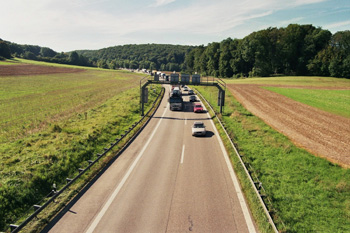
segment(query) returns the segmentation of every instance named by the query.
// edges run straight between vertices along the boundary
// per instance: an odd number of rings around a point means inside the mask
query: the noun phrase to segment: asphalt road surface
[[[69,206],[46,228],[43,232],[87,232],[154,232],[252,232],[256,231],[238,184],[223,148],[209,115],[205,113],[193,113],[192,103],[188,101],[188,96],[184,95],[185,105],[184,111],[169,111],[166,94],[157,112],[144,130],[116,161],[90,186],[88,190]],[[207,130],[207,137],[191,137],[191,126],[195,120],[200,120],[205,123]]]

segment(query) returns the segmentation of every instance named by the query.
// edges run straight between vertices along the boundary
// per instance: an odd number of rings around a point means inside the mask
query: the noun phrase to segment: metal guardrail
[[[111,146],[103,149],[105,150],[101,153],[97,153],[97,158],[94,160],[88,160],[89,164],[85,169],[79,168],[79,174],[73,178],[66,178],[67,184],[58,191],[52,190],[50,194],[47,195],[47,197],[51,196],[51,198],[45,202],[42,206],[38,205],[33,206],[35,212],[32,214],[19,225],[12,224],[10,225],[11,233],[15,233],[20,231],[22,229],[34,218],[42,211],[51,203],[70,186],[86,172],[103,157],[110,151],[122,140],[137,126],[150,114],[155,107],[155,105],[161,96],[163,96],[165,92],[164,88],[162,88],[161,92],[160,92],[149,111],[137,122],[132,125],[129,129],[125,131],[125,134],[123,134],[112,143],[110,144]],[[129,140],[132,141],[143,129],[147,124],[150,121],[151,117],[149,117],[143,126],[136,133],[135,131],[134,137]],[[156,107],[157,108],[159,107],[161,100]],[[115,157],[119,156],[118,152]],[[154,112],[150,116],[153,116]],[[123,148],[120,150],[123,151]]]
[[[224,123],[223,124],[212,106],[203,96],[200,92],[196,90],[197,92],[206,103],[211,109],[215,115],[217,117],[218,121],[230,142],[231,145],[240,161],[251,184],[263,208],[265,213],[268,218],[269,222],[273,228],[274,232],[278,233],[279,232],[272,218],[271,213],[276,211],[272,209],[269,210],[264,200],[264,199],[268,202],[269,206],[273,206],[270,200],[266,195],[265,196],[266,192],[262,184],[256,175],[254,180],[252,176],[250,171],[254,171],[253,167],[250,164],[246,164],[242,159],[243,156],[239,154],[239,153],[231,138],[227,132]],[[285,228],[284,222],[280,222],[284,227]]]

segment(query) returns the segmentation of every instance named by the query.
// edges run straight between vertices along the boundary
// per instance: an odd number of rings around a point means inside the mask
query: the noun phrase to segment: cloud
[[[305,5],[318,3],[324,2],[329,0],[295,0],[294,3],[294,5],[298,6],[303,5]]]
[[[348,26],[349,29],[350,27],[350,20],[348,20],[346,21],[338,22],[326,25],[325,24],[325,28],[326,28],[333,31],[334,30],[336,30],[340,28],[341,27]]]
[[[132,41],[136,43],[147,43],[142,39],[147,37],[149,41],[156,43],[162,40],[162,34],[173,40],[168,43],[179,43],[175,41],[186,41],[186,37],[194,38],[198,37],[198,41],[202,41],[206,38],[222,38],[239,34],[238,28],[252,32],[263,24],[268,25],[269,23],[263,20],[268,16],[272,15],[277,12],[306,4],[315,4],[325,0],[292,0],[283,3],[279,0],[192,0],[183,1],[169,0],[136,0],[132,2],[120,0],[35,0],[35,4],[27,3],[20,0],[5,1],[0,11],[0,26],[3,38],[20,43],[24,40],[28,43],[37,42],[33,43],[55,48],[52,44],[56,44],[64,51],[63,44],[70,44],[69,49],[77,49],[76,45],[84,48],[95,47],[103,47]],[[268,26],[276,26],[282,23],[289,24],[285,18]],[[150,6],[163,8],[159,11],[149,10]],[[338,24],[330,25],[328,27],[336,27]],[[300,17],[291,20],[300,21]],[[177,2],[169,7],[162,7]],[[347,24],[349,20],[341,23]]]
[[[156,0],[152,5],[151,3],[151,7],[157,7],[167,5],[171,3],[177,1],[175,0]]]

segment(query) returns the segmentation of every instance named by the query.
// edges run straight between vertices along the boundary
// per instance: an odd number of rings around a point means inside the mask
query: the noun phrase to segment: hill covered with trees
[[[58,53],[50,48],[37,46],[38,45],[22,45],[0,39],[0,59],[9,59],[13,57],[18,57],[31,60],[35,60],[55,63],[76,65],[85,66],[94,66],[88,59],[81,55],[75,52],[65,53],[64,52]]]
[[[192,50],[186,57],[185,63],[188,72],[198,72],[204,75],[210,75],[218,77],[239,77],[266,76],[282,74],[285,75],[311,75],[341,77],[350,78],[350,31],[344,31],[338,32],[333,35],[329,31],[309,25],[302,25],[292,24],[285,28],[270,28],[256,32],[254,32],[242,39],[233,39],[229,38],[219,43],[215,42],[211,43],[206,46],[199,46]]]
[[[174,45],[166,44],[143,44],[139,45],[129,45],[117,46],[96,50],[81,50],[75,51],[80,55],[82,55],[88,58],[99,67],[104,68],[116,69],[117,68],[142,69],[158,70],[179,71],[186,70],[186,65],[184,64],[186,55],[195,47],[193,46]]]
[[[201,74],[219,77],[245,77],[279,75],[311,75],[341,77],[350,78],[350,30],[342,31],[333,34],[327,30],[309,25],[291,24],[284,28],[269,28],[252,33],[242,39],[234,39],[228,38],[220,42],[213,42],[205,46],[192,46],[160,44],[123,45],[94,50],[79,50],[66,53],[58,53],[49,48],[30,45],[20,45],[0,40],[0,57],[8,58],[12,56],[16,56],[36,60],[86,66],[94,66],[109,69],[127,68],[132,69],[142,69],[172,71],[191,73],[197,72]]]

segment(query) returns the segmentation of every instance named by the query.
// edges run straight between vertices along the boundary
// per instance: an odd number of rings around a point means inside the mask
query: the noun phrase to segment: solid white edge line
[[[219,142],[219,144],[223,153],[224,158],[230,174],[236,192],[240,203],[241,207],[247,226],[250,233],[256,233],[256,230],[253,222],[251,217],[244,197],[242,192],[236,175],[234,171],[230,160],[223,143],[221,139],[213,121],[211,118],[211,122],[215,132],[215,134]],[[207,114],[210,119],[210,115],[208,111],[207,110]],[[202,108],[205,108],[204,104]]]
[[[161,118],[156,126],[153,131],[147,142],[130,167],[119,184],[103,207],[87,230],[86,233],[92,233],[95,229],[110,206],[115,198],[116,197],[128,178],[142,156],[156,132],[168,108],[168,103]]]
[[[183,164],[184,158],[185,145],[183,145],[181,157],[181,164]]]

